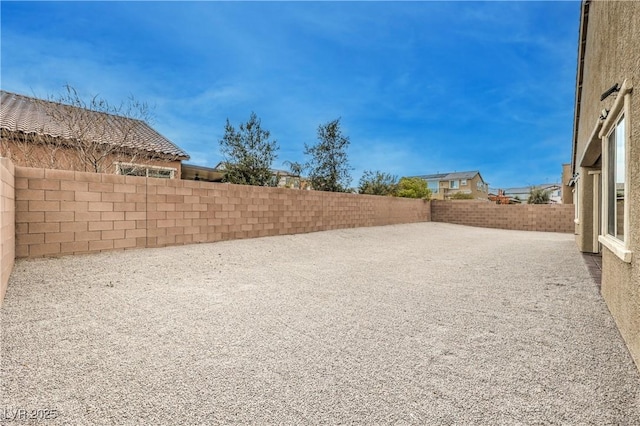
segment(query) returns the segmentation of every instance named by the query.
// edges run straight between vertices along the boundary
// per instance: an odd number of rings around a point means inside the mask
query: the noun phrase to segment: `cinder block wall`
[[[7,287],[10,275],[13,268],[15,256],[15,191],[14,176],[15,170],[14,166],[10,160],[5,158],[0,158],[0,253],[1,257],[0,266],[0,306],[1,306]]]
[[[574,233],[574,206],[561,204],[551,205],[531,205],[527,204],[513,205],[500,205],[482,201],[461,200],[457,201],[432,201],[431,220],[435,222],[444,222],[471,226],[503,229],[551,232]]]
[[[273,188],[256,187],[191,181],[158,179],[56,170],[16,167],[16,257],[35,257],[85,253],[115,249],[151,247],[310,232],[342,228],[430,221],[430,203],[419,200]]]

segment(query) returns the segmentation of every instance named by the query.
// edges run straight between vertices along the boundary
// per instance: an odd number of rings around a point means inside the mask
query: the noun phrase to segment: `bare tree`
[[[148,163],[152,161],[168,162],[177,160],[179,155],[169,152],[160,152],[151,140],[158,137],[147,125],[152,119],[151,111],[148,105],[131,97],[117,105],[112,104],[96,95],[88,101],[84,100],[72,86],[67,85],[59,96],[51,96],[46,100],[35,99],[36,115],[39,126],[35,132],[12,134],[10,138],[3,132],[3,143],[2,150],[12,156],[20,158],[20,163],[26,166],[81,170],[102,173],[112,171],[114,163],[123,163],[134,165],[128,169],[130,173],[136,174],[135,165]]]
[[[87,102],[82,99],[74,88],[67,85],[64,93],[56,98],[50,98],[48,102],[40,102],[43,111],[57,125],[72,152],[79,167],[87,171],[104,172],[114,162],[124,162],[134,164],[144,160],[156,159],[157,155],[150,149],[139,149],[147,145],[143,139],[141,120],[148,123],[152,120],[149,106],[130,97],[118,105],[113,105],[96,95]]]
[[[8,158],[16,163],[26,167],[62,168],[61,165],[68,165],[74,163],[71,159],[65,143],[59,138],[55,138],[40,132],[32,133],[12,132],[2,129],[2,134],[0,140],[0,156]]]

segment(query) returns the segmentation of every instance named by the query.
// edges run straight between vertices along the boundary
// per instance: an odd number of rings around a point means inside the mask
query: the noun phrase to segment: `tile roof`
[[[475,177],[475,176],[479,174],[479,171],[467,171],[465,172],[457,172],[449,173],[446,178],[447,180],[460,179],[471,179]]]
[[[421,178],[425,180],[444,180],[444,178],[448,175],[445,173],[443,174],[434,174],[426,175],[414,176],[420,178]]]
[[[51,113],[46,112],[42,107],[53,108],[56,113],[73,112],[82,108],[37,99],[1,90],[0,95],[0,127],[9,131],[52,136],[67,139],[73,138],[73,133],[62,123],[53,118]],[[152,128],[145,121],[95,111],[83,110],[83,114],[89,114],[89,121],[103,122],[107,124],[104,131],[97,131],[88,136],[100,143],[113,143],[124,140],[123,145],[130,148],[172,156],[182,160],[190,158],[188,154]],[[123,129],[132,132],[129,136],[123,138]]]
[[[454,172],[425,175],[415,176],[427,180],[446,180],[467,179],[471,179],[478,175],[480,171],[467,171],[463,172]]]

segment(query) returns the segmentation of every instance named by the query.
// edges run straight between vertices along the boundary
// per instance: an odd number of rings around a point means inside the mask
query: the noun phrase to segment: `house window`
[[[170,170],[153,168],[147,168],[147,177],[163,178],[167,179],[171,179],[174,171]]]
[[[628,120],[631,101],[631,90],[629,83],[625,80],[603,124],[599,135],[602,140],[602,212],[601,232],[598,238],[599,242],[624,262],[631,263],[634,253],[630,250],[629,207],[629,183],[628,162],[629,124]]]
[[[449,183],[449,188],[452,189],[458,189],[459,187],[459,181],[457,180],[451,180]]]
[[[123,175],[132,176],[149,177],[156,178],[173,179],[177,170],[174,168],[161,167],[124,163],[118,163],[116,166],[116,174]]]
[[[460,185],[463,186],[467,186],[467,179],[463,179],[460,181]]]
[[[607,233],[612,236],[624,242],[625,202],[626,202],[625,181],[626,168],[625,157],[625,118],[623,114],[608,136],[606,144],[607,148],[607,186],[606,190],[607,206]]]
[[[133,166],[134,165],[119,165],[117,170],[117,174],[121,175],[134,176],[146,176],[146,168]]]
[[[428,187],[431,191],[434,194],[439,192],[439,182],[437,181],[428,181],[427,183]]]

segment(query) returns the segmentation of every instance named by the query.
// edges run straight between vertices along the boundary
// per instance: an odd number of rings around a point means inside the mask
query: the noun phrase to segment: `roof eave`
[[[584,61],[586,46],[586,40],[588,21],[589,7],[591,0],[583,0],[581,6],[578,50],[576,80],[576,86],[574,110],[573,135],[572,150],[572,159],[571,164],[572,174],[576,174],[576,162],[580,114],[581,109],[582,87],[584,72]]]

